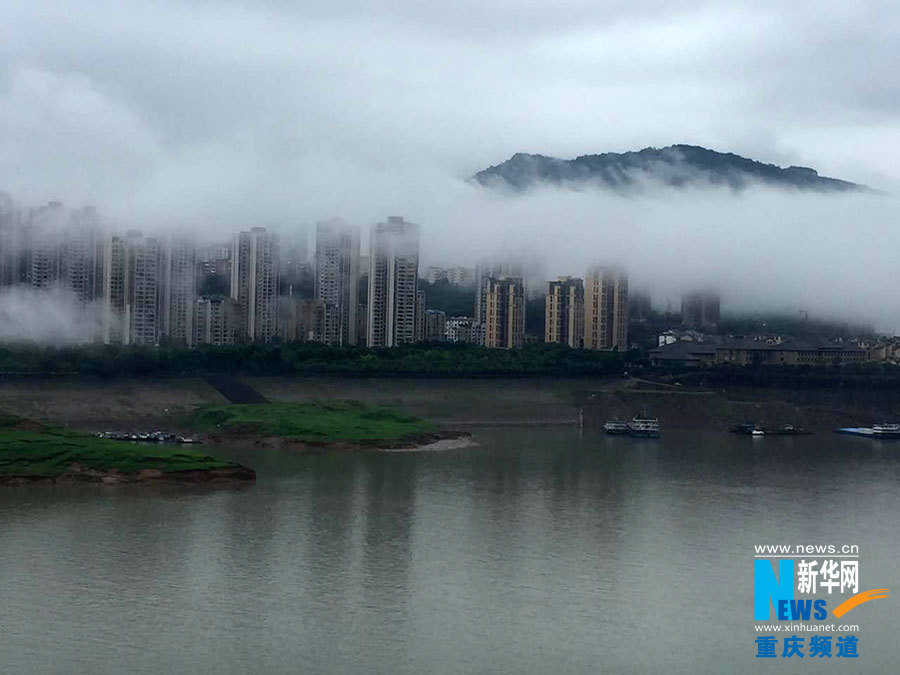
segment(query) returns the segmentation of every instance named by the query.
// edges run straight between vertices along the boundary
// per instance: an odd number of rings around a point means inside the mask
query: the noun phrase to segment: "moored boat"
[[[860,436],[879,439],[900,439],[900,424],[892,423],[882,423],[876,424],[871,427],[848,427],[836,429],[837,433]]]
[[[881,423],[873,425],[872,429],[874,437],[881,438],[900,438],[900,424],[894,423]]]
[[[606,422],[603,426],[605,433],[609,435],[628,435],[629,431],[629,426],[627,422],[616,420],[611,420]]]
[[[647,438],[658,438],[660,435],[658,418],[653,417],[649,417],[642,413],[640,416],[635,416],[628,424],[628,435],[632,437]]]

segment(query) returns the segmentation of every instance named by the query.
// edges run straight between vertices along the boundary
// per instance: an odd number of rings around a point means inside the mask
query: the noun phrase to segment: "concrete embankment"
[[[500,421],[514,424],[541,421],[553,424],[575,422],[579,390],[602,387],[605,382],[579,379],[450,379],[311,377],[241,377],[240,381],[253,389],[268,401],[285,402],[319,399],[359,400],[366,403],[395,406],[446,426],[470,426]],[[106,380],[82,377],[61,377],[8,380],[0,379],[0,411],[31,419],[39,419],[82,429],[147,429],[170,423],[173,417],[202,405],[222,404],[230,401],[204,378],[130,379]]]
[[[608,418],[628,419],[643,408],[660,418],[663,429],[694,428],[726,429],[737,422],[754,421],[775,425],[792,424],[819,431],[900,418],[900,392],[869,391],[862,389],[809,389],[793,390],[758,388],[718,390],[695,390],[624,379],[550,378],[445,379],[314,377],[243,377],[238,379],[266,400],[287,402],[320,399],[346,399],[395,406],[448,427],[463,428],[491,425],[574,425],[582,408],[586,427],[600,426]],[[172,417],[201,405],[227,403],[226,398],[203,378],[97,380],[90,378],[67,377],[9,381],[0,380],[0,411],[32,419],[41,419],[76,428],[144,429],[172,422]]]

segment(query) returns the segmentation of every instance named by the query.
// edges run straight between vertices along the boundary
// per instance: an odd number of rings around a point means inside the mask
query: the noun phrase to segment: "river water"
[[[846,615],[859,625],[859,659],[757,659],[753,618],[754,544],[854,544],[860,546],[860,589],[897,588],[900,595],[900,445],[834,435],[755,439],[719,433],[669,432],[657,441],[619,438],[568,428],[477,430],[478,446],[438,452],[312,456],[237,446],[221,452],[257,468],[257,485],[244,489],[105,487],[11,488],[0,491],[0,673],[752,673],[775,668],[781,672],[895,672],[899,650],[895,600],[875,600]]]

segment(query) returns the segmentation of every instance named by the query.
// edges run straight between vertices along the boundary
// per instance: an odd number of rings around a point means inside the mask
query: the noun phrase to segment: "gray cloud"
[[[662,288],[681,265],[680,281],[714,276],[749,303],[776,299],[778,288],[791,288],[784,303],[822,302],[829,310],[900,314],[889,294],[876,293],[864,302],[847,300],[891,275],[887,246],[898,211],[893,198],[787,196],[758,189],[746,195],[688,192],[629,199],[600,195],[544,192],[510,201],[465,185],[463,178],[520,150],[564,157],[685,141],[776,163],[813,166],[821,173],[896,192],[900,187],[900,79],[894,65],[900,61],[900,7],[888,0],[848,3],[774,0],[599,2],[584,0],[427,3],[414,0],[305,2],[282,0],[215,2],[81,2],[6,0],[0,11],[0,187],[28,204],[59,198],[74,206],[90,201],[120,226],[191,226],[218,233],[258,224],[300,225],[335,216],[364,225],[400,212],[424,226],[423,257],[432,262],[470,262],[481,244],[537,249],[549,256],[549,273],[579,273],[588,261],[621,249],[648,282]]]
[[[150,180],[184,180],[179,168],[196,161],[229,159],[236,178],[291,182],[280,170],[297,156],[327,154],[378,170],[394,164],[425,164],[462,176],[521,150],[563,155],[689,142],[738,151],[764,160],[813,165],[822,172],[864,182],[898,181],[893,159],[900,141],[900,88],[893,64],[900,60],[900,12],[894,3],[666,2],[568,2],[428,3],[398,0],[389,3],[193,2],[82,2],[74,14],[69,3],[10,1],[0,11],[0,93],[7,139],[0,148],[0,175],[14,192],[72,190],[126,199]],[[34,165],[80,166],[79,179],[43,178]]]

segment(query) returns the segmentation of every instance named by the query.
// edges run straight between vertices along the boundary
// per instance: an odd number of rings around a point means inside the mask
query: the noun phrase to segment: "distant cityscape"
[[[719,335],[720,297],[713,288],[684,293],[677,322],[647,323],[653,313],[648,293],[630,291],[627,270],[615,265],[594,265],[582,277],[562,276],[549,282],[537,279],[520,259],[486,257],[471,267],[429,267],[420,271],[420,227],[396,215],[371,226],[368,253],[361,252],[361,228],[338,220],[317,222],[312,255],[308,252],[306,234],[287,242],[263,226],[235,233],[230,242],[198,245],[190,234],[148,236],[137,230],[110,231],[92,208],[71,209],[58,202],[26,210],[0,192],[0,288],[66,289],[76,303],[100,307],[100,320],[92,341],[109,344],[193,346],[283,342],[313,342],[341,346],[391,347],[421,342],[457,342],[512,350],[534,340],[591,350],[626,350],[636,345],[646,348],[652,364],[688,366],[730,363],[841,364],[899,360],[900,347],[895,340],[864,337],[852,340],[802,341],[776,334]],[[469,311],[450,313],[431,304],[424,289],[441,285],[456,289]],[[543,316],[527,333],[526,307]],[[629,324],[642,328],[639,344],[629,340]],[[658,334],[647,335],[647,325],[659,326]]]

